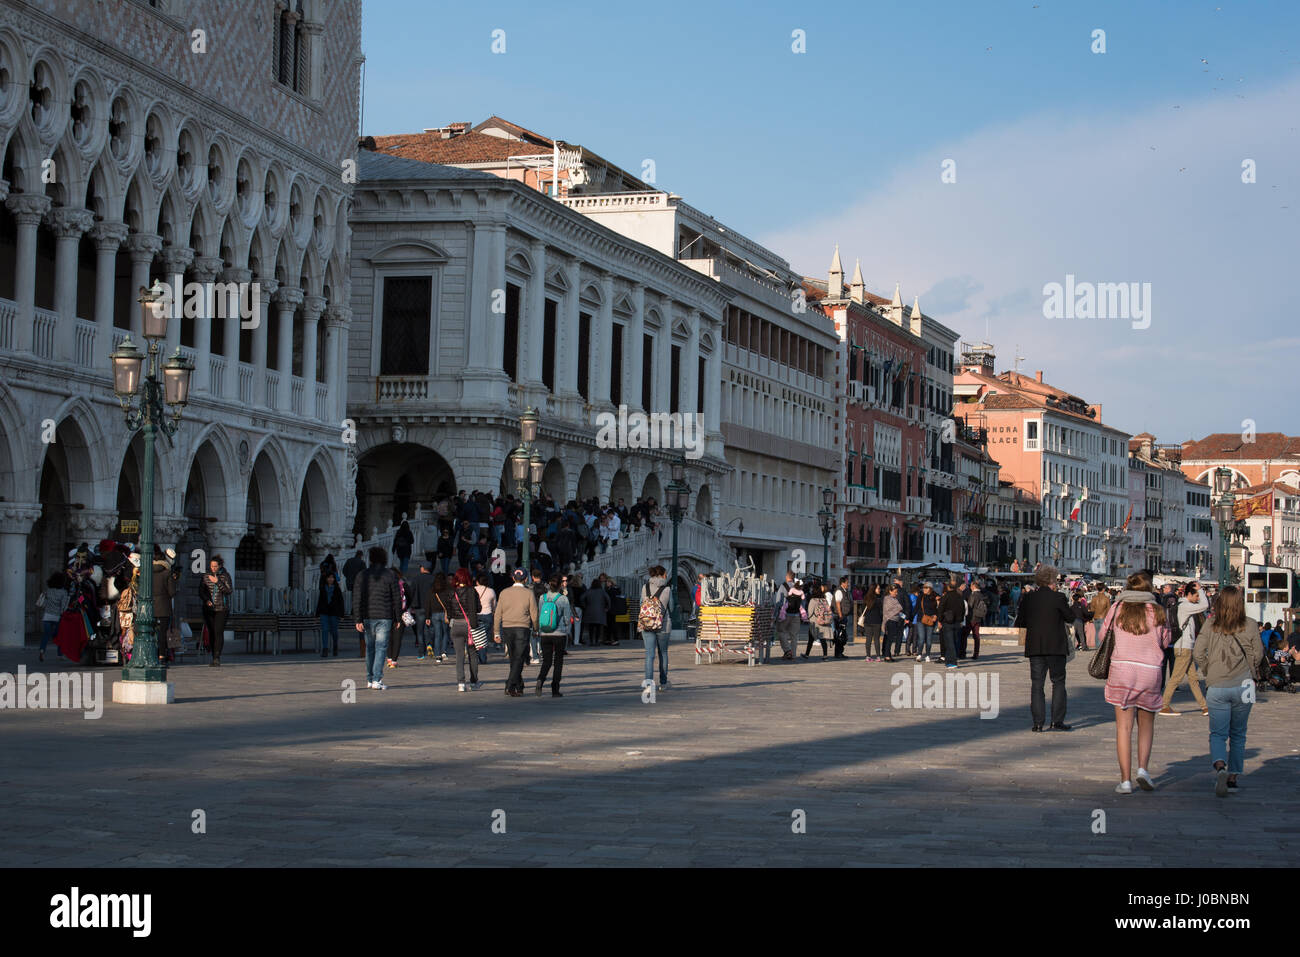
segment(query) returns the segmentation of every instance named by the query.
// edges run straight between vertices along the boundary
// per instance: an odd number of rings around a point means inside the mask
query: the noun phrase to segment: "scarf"
[[[1149,592],[1144,591],[1122,590],[1115,600],[1115,603],[1130,602],[1134,603],[1153,604],[1158,603],[1157,596]]]

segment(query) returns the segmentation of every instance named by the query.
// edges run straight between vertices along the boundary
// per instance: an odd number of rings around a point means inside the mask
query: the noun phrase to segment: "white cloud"
[[[889,297],[900,280],[905,303],[920,293],[922,307],[969,340],[984,339],[986,324],[1002,365],[1011,366],[1018,345],[1027,369],[1044,369],[1047,380],[1106,406],[1106,421],[1125,429],[1138,420],[1159,420],[1161,441],[1178,441],[1254,418],[1266,429],[1295,429],[1282,406],[1298,355],[1289,336],[1300,304],[1293,277],[1300,246],[1300,140],[1290,119],[1300,113],[1299,79],[1248,100],[1230,97],[1147,106],[1128,115],[1041,115],[990,128],[925,154],[906,157],[882,188],[847,202],[844,213],[761,238],[806,274],[824,276],[836,242],[846,263],[860,257],[869,289]],[[1092,282],[1150,282],[1153,308],[1151,328],[1139,331],[1123,320],[1049,320],[1042,318],[1043,284],[1064,281],[1067,274]],[[1256,161],[1258,183],[1241,183],[1244,159]],[[956,161],[956,183],[941,183],[942,162]]]

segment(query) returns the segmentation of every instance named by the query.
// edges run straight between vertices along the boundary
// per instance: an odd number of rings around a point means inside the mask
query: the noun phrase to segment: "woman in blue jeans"
[[[439,572],[434,575],[432,585],[424,600],[424,607],[426,615],[426,625],[429,630],[432,650],[431,654],[435,663],[441,663],[447,659],[450,642],[449,618],[441,597],[448,591],[448,579],[444,573]]]
[[[1216,777],[1215,793],[1221,798],[1237,787],[1237,778],[1244,770],[1247,726],[1254,696],[1254,672],[1263,657],[1263,648],[1257,637],[1258,623],[1246,617],[1242,592],[1237,586],[1225,586],[1217,599],[1214,614],[1197,635],[1192,654],[1194,663],[1204,676],[1207,685],[1205,697],[1210,714],[1209,746]]]
[[[661,629],[657,632],[641,630],[641,634],[646,652],[644,681],[652,686],[654,679],[654,667],[656,652],[659,660],[659,690],[667,690],[669,686],[667,670],[668,648],[671,629],[671,623],[668,611],[670,604],[666,570],[662,565],[657,565],[649,569],[649,579],[642,589],[640,600],[643,606],[652,597],[657,599],[663,612]]]
[[[320,617],[321,639],[321,658],[326,657],[332,647],[334,657],[338,657],[339,633],[339,621],[344,613],[343,589],[338,583],[334,573],[328,573],[321,582],[316,613]]]

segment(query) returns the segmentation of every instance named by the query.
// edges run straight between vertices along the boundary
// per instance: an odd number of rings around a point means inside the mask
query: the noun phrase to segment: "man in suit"
[[[1065,597],[1057,591],[1055,567],[1041,565],[1035,572],[1036,590],[1021,598],[1015,626],[1026,629],[1025,652],[1031,667],[1031,708],[1034,732],[1042,732],[1045,716],[1044,682],[1049,672],[1052,682],[1051,730],[1070,731],[1073,727],[1064,723],[1067,699],[1065,683],[1067,650],[1066,624],[1073,621],[1073,614]]]

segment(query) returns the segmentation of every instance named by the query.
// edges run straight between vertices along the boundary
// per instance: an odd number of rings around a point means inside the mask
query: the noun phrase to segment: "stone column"
[[[56,240],[55,289],[54,307],[58,317],[53,354],[54,359],[74,360],[76,349],[76,319],[78,276],[78,253],[81,236],[94,225],[93,215],[89,210],[60,207],[51,210],[49,216]]]
[[[540,407],[545,391],[542,381],[542,364],[544,341],[545,294],[547,257],[545,240],[533,239],[530,244],[533,272],[529,281],[527,302],[520,326],[519,353],[522,359],[520,379],[521,389],[521,406],[533,405]]]
[[[37,232],[38,226],[51,205],[50,198],[40,195],[23,193],[7,196],[6,205],[16,222],[17,228],[15,266],[15,299],[17,307],[14,323],[12,347],[15,352],[31,352],[33,348],[35,319],[35,283]],[[20,566],[25,568],[25,559]]]
[[[645,301],[645,285],[636,282],[632,287],[633,314],[629,325],[624,347],[624,398],[630,410],[643,409],[642,395],[643,383],[643,348]]]
[[[217,304],[211,285],[223,269],[223,260],[218,257],[199,257],[194,260],[192,275],[194,281],[203,285],[205,291],[204,305],[195,319],[194,331],[195,367],[193,389],[211,394],[219,394],[223,384],[212,381],[211,368],[212,325]]]
[[[559,310],[556,343],[556,392],[561,418],[577,419],[581,417],[580,399],[577,393],[577,382],[579,307],[581,264],[580,259],[572,258],[564,265],[563,270],[568,290]]]
[[[251,323],[257,322],[260,326],[262,305],[260,295],[250,291],[247,298],[240,294],[241,309],[247,306],[253,314],[248,321],[250,325],[248,330],[243,329],[244,319],[238,311],[228,311],[221,319],[223,326],[223,346],[226,362],[225,381],[223,385],[212,384],[214,391],[219,387],[226,398],[239,400],[238,387],[241,337],[246,331],[253,335]],[[224,270],[221,275],[223,282],[239,284],[242,291],[252,280],[251,269],[232,267]]]
[[[78,543],[85,542],[93,549],[98,542],[105,538],[117,539],[118,515],[116,510],[88,509],[71,509],[67,511],[66,523],[67,533]]]
[[[658,334],[655,346],[656,357],[655,362],[656,367],[655,371],[656,385],[652,399],[656,410],[667,413],[672,411],[671,382],[671,357],[673,309],[672,301],[665,301],[662,305],[662,327]]]
[[[591,403],[599,409],[609,409],[611,404],[612,346],[614,286],[612,273],[602,271],[599,280],[602,302],[594,323],[589,360],[580,357],[579,361],[590,361]],[[627,349],[624,345],[624,362],[626,362]]]
[[[162,238],[155,234],[134,233],[127,236],[125,243],[132,265],[132,277],[130,291],[130,335],[134,343],[143,350],[144,344],[141,312],[140,307],[136,301],[139,297],[141,287],[148,287],[152,261],[162,248]]]
[[[174,303],[171,307],[173,317],[183,313],[185,273],[194,260],[194,251],[188,247],[176,246],[167,246],[160,251],[159,256],[165,270],[163,281],[171,286]],[[164,359],[172,355],[179,347],[182,320],[178,318],[169,318],[163,353]]]
[[[505,284],[504,262],[505,226],[501,222],[474,223],[471,278],[465,329],[466,370],[462,375],[462,400],[476,408],[503,407],[505,398],[505,384],[509,381],[501,367],[504,338],[504,314],[492,311],[493,301],[504,296]]]
[[[681,352],[681,363],[679,381],[679,406],[683,414],[697,415],[698,405],[698,367],[701,315],[697,310],[691,310],[687,316],[690,332],[686,343]]]
[[[42,505],[35,503],[27,504],[0,502],[0,647],[22,649],[27,632],[26,617],[28,598],[26,593],[27,539],[33,525],[42,513]]]
[[[96,247],[96,271],[95,308],[96,338],[95,355],[97,363],[105,352],[111,351],[114,322],[116,259],[117,251],[128,235],[128,228],[124,223],[102,222],[91,227],[90,235]]]
[[[303,334],[303,378],[306,382],[307,402],[303,412],[311,418],[315,418],[315,388],[318,381],[317,374],[317,332],[318,324],[327,301],[321,296],[309,295],[304,297],[303,306],[304,323]]]
[[[292,370],[292,338],[294,313],[297,307],[303,303],[304,295],[300,289],[285,286],[278,291],[276,302],[279,307],[279,325],[276,364],[279,375],[278,391],[273,406],[281,411],[288,412],[291,408]]]
[[[265,375],[268,368],[268,332],[271,319],[271,302],[280,285],[276,280],[269,278],[259,278],[260,292],[260,302],[258,306],[257,324],[253,331],[252,361],[253,373],[253,390],[252,403],[254,407],[267,408],[273,406],[265,386]]]
[[[707,327],[715,344],[711,353],[706,359],[705,432],[707,439],[708,454],[723,458],[723,441],[720,428],[723,369],[722,356],[725,345],[722,338],[722,326],[719,320],[709,317]]]
[[[327,388],[327,409],[333,425],[340,425],[346,414],[347,382],[342,373],[346,368],[346,356],[345,352],[350,312],[343,306],[330,305],[325,313],[326,331],[325,354],[325,381]]]
[[[299,529],[263,529],[257,534],[265,553],[265,586],[269,588],[285,588],[289,586],[289,560],[290,554],[299,541],[301,533]]]

